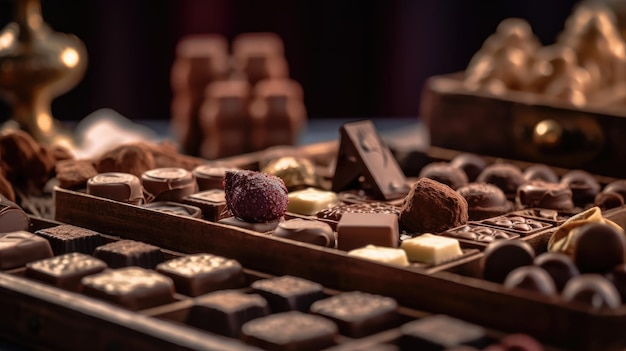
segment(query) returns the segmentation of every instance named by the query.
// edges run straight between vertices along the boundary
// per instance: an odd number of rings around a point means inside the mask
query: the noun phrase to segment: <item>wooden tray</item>
[[[237,259],[246,267],[276,275],[288,274],[316,281],[330,288],[344,291],[359,290],[394,297],[401,305],[430,313],[443,313],[507,332],[526,332],[549,344],[568,349],[589,350],[620,350],[626,345],[626,305],[616,310],[596,310],[574,303],[565,303],[557,297],[548,297],[527,292],[505,290],[501,285],[454,273],[455,267],[431,274],[421,269],[396,267],[350,257],[343,251],[296,242],[221,224],[166,213],[95,197],[79,192],[61,189],[55,189],[56,220],[95,230],[106,234],[138,240],[183,253],[208,252]],[[606,212],[607,217],[622,225],[626,224],[626,207]],[[466,264],[476,263],[480,254]]]
[[[3,313],[0,318],[0,336],[26,347],[41,350],[133,350],[202,350],[245,351],[260,350],[236,339],[225,337],[186,325],[187,316],[193,303],[193,297],[177,294],[173,302],[138,311],[133,311],[78,293],[66,291],[26,277],[24,266],[7,271],[0,272],[0,307]],[[329,347],[327,351],[353,351],[369,349],[375,345],[400,343],[402,335],[401,326],[415,320],[431,317],[433,314],[398,305],[396,319],[384,328],[359,338],[353,338],[340,334],[335,339],[336,345]],[[250,284],[256,280],[276,277],[272,275],[244,267],[245,284],[236,290],[246,293],[252,292]],[[495,343],[507,334],[493,329],[486,329],[483,343]],[[31,231],[54,226],[62,223],[33,218]],[[161,248],[165,260],[180,257],[186,254]],[[344,291],[324,287],[322,298],[338,295]],[[120,237],[100,234],[105,242],[117,241]],[[546,350],[559,350],[548,346]]]
[[[622,135],[626,128],[626,115],[621,108],[581,108],[536,94],[510,91],[501,96],[479,91],[470,91],[463,84],[463,72],[430,77],[422,92],[420,115],[429,127],[431,146],[480,154],[552,165],[572,169],[581,168],[598,175],[626,178],[622,165],[626,162],[626,144]],[[549,144],[547,139],[535,138],[534,132],[541,123],[561,132],[561,136],[555,144]]]

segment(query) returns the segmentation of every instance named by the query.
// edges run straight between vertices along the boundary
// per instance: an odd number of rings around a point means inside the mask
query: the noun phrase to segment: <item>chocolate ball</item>
[[[562,296],[565,301],[577,301],[582,302],[596,308],[619,308],[621,304],[621,298],[619,293],[613,284],[606,278],[598,274],[583,274],[571,279],[566,285],[562,292]]]
[[[513,204],[508,201],[505,195],[500,188],[492,184],[484,183],[470,183],[456,190],[458,193],[465,198],[468,204],[468,210],[469,220],[474,221],[496,216],[504,214],[512,210]]]
[[[131,144],[125,144],[114,148],[104,153],[96,163],[96,168],[99,173],[112,172],[116,172],[129,173],[139,177],[145,172],[156,167],[155,160],[151,151],[147,145],[140,143],[133,143]]]
[[[558,291],[562,291],[567,282],[572,278],[580,274],[578,269],[570,257],[562,253],[554,252],[546,252],[537,256],[534,261],[535,265],[544,269],[552,278]]]
[[[505,194],[509,200],[514,200],[516,196],[518,187],[526,181],[520,168],[510,163],[499,163],[487,166],[480,174],[477,179],[477,182],[481,182],[493,184],[500,188]]]
[[[451,228],[465,224],[468,220],[468,205],[466,200],[457,192],[448,186],[428,178],[419,178],[411,187],[409,193],[405,198],[402,206],[399,218],[401,225],[408,230],[417,233],[439,233]]]
[[[622,299],[622,303],[626,303],[626,264],[621,264],[613,268],[613,270],[606,276],[609,280],[615,287],[619,293]]]
[[[611,182],[605,186],[602,190],[602,193],[616,193],[621,194],[622,198],[626,199],[626,179],[619,179],[621,180],[616,180]]]
[[[157,168],[146,171],[141,176],[141,183],[146,193],[146,202],[170,201],[181,202],[184,197],[197,192],[198,188],[194,175],[189,171],[182,168],[172,167],[166,168]]]
[[[480,264],[482,269],[483,278],[489,281],[501,283],[504,282],[508,274],[516,268],[531,265],[535,257],[535,251],[527,242],[519,240],[496,240],[490,244],[483,253]]]
[[[553,280],[549,273],[539,266],[530,265],[516,268],[508,274],[503,284],[505,288],[516,288],[539,292],[540,293],[546,295],[554,295],[557,293],[557,289]]]
[[[527,181],[537,180],[541,180],[545,182],[552,183],[558,183],[559,179],[557,175],[552,168],[544,164],[535,164],[525,169],[523,173],[524,177]]]
[[[449,186],[453,189],[457,189],[468,184],[468,178],[465,172],[459,168],[453,166],[446,162],[434,162],[423,167],[419,174],[419,177],[424,177],[432,179]]]
[[[574,204],[580,207],[585,207],[586,205],[594,202],[595,197],[599,192],[601,187],[597,180],[589,172],[582,170],[572,170],[563,175],[560,182],[569,186],[572,191]]]
[[[624,205],[624,197],[620,193],[612,191],[607,192],[603,191],[603,192],[598,193],[594,199],[594,206],[598,207],[603,211],[610,209],[619,207]]]
[[[467,175],[468,181],[472,182],[476,181],[476,179],[486,166],[487,165],[485,160],[479,156],[474,154],[468,153],[461,153],[453,158],[450,162],[451,165],[464,171]]]
[[[602,223],[590,223],[579,228],[579,232],[573,256],[574,261],[581,273],[599,273],[603,274],[608,272],[616,266],[625,262],[626,246],[626,240],[623,233],[620,233],[617,229],[610,225]]]

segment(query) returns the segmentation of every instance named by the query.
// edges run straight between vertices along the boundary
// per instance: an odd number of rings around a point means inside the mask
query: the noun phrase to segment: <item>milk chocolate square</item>
[[[402,335],[400,341],[402,349],[435,351],[450,348],[461,345],[467,345],[477,347],[485,347],[488,342],[484,328],[455,318],[444,315],[434,315],[404,324],[401,328]]]
[[[151,269],[163,261],[163,255],[158,247],[142,242],[131,240],[120,240],[97,247],[93,253],[94,257],[98,258],[104,261],[112,268],[118,268],[130,266],[136,266]]]
[[[395,214],[379,213],[344,213],[337,224],[337,247],[341,250],[350,250],[366,246],[370,244],[373,245],[391,247],[398,247],[399,243],[399,233],[398,218]]]
[[[254,281],[251,286],[255,292],[264,297],[268,302],[273,313],[296,310],[307,313],[312,303],[325,297],[323,293],[323,288],[320,284],[304,279],[288,275],[284,276],[265,279]]]

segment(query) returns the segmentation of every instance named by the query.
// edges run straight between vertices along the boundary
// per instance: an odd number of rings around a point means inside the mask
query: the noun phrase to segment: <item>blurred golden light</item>
[[[67,48],[61,52],[61,59],[62,61],[67,67],[72,68],[76,66],[78,64],[79,60],[79,55],[75,49],[71,48]]]

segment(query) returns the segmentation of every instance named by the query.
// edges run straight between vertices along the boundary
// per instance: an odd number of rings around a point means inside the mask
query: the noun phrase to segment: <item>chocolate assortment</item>
[[[337,291],[310,280],[288,275],[274,276],[243,267],[237,260],[209,253],[185,254],[156,248],[165,259],[153,269],[139,267],[131,262],[115,267],[95,257],[102,246],[98,246],[92,255],[76,252],[69,252],[46,258],[29,257],[26,262],[0,273],[0,295],[4,296],[7,283],[14,289],[29,288],[21,296],[40,291],[44,293],[37,298],[47,300],[46,308],[56,309],[54,313],[62,313],[62,309],[75,308],[80,313],[105,319],[100,312],[107,311],[106,320],[114,326],[97,332],[113,342],[129,339],[135,349],[172,345],[181,350],[329,350],[337,348],[349,350],[372,349],[383,346],[398,350],[412,350],[426,340],[444,342],[446,347],[469,345],[484,347],[505,343],[506,334],[442,314],[432,315],[402,306],[393,298],[357,290]],[[36,315],[42,328],[60,329],[69,326],[68,320],[52,321],[46,318],[52,314],[39,310]],[[87,347],[95,332],[86,332],[86,338],[55,339],[55,346]],[[39,232],[63,232],[66,225],[37,220],[34,228]],[[442,339],[422,333],[435,325],[456,336]],[[29,336],[31,345],[43,345],[54,337],[46,333]],[[128,240],[122,240],[97,232],[101,242],[128,245]],[[71,291],[73,304],[63,303]],[[141,326],[129,324],[130,320],[141,321]],[[182,340],[170,337],[175,332]]]

